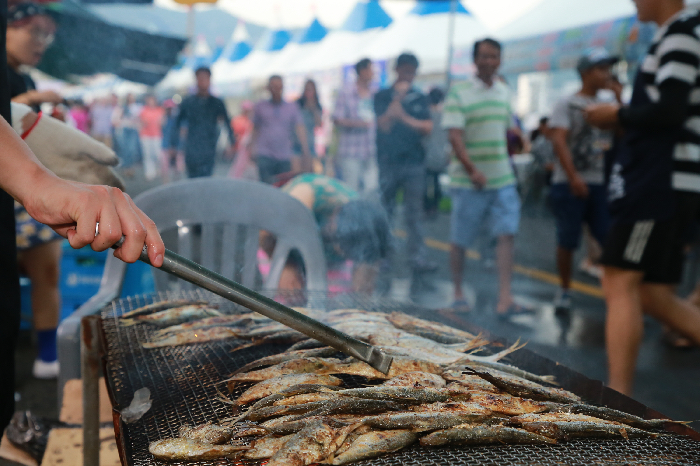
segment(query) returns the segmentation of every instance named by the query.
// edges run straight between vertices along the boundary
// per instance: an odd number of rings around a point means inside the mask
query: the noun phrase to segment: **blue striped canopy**
[[[414,8],[410,12],[411,14],[422,15],[427,15],[439,13],[451,13],[451,0],[421,0],[423,1],[418,1]],[[456,13],[463,14],[470,14],[468,10],[462,5],[461,1],[457,1]]]
[[[314,19],[312,23],[295,38],[295,42],[302,44],[307,43],[320,42],[327,34],[327,29],[320,23],[318,19]]]
[[[376,28],[384,28],[389,25],[392,21],[391,17],[387,14],[379,4],[377,0],[371,0],[367,2],[361,1],[357,3],[352,11],[339,30],[354,32],[359,32]]]

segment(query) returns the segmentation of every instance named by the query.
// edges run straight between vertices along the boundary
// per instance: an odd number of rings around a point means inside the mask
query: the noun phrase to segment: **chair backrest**
[[[276,237],[276,246],[270,262],[270,271],[262,286],[263,291],[278,288],[279,279],[287,257],[292,250],[298,251],[305,264],[307,291],[326,291],[326,265],[319,230],[312,214],[302,203],[276,188],[257,182],[219,178],[198,178],[165,185],[146,191],[133,200],[155,223],[169,249],[247,287],[256,288],[257,260],[260,231],[267,231]],[[102,280],[102,285],[119,286],[120,292],[127,264],[109,255]],[[190,289],[195,286],[154,269],[154,279],[157,291]]]

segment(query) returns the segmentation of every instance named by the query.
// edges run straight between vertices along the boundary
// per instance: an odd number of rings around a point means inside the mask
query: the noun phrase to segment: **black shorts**
[[[686,244],[688,230],[691,226],[700,208],[700,193],[678,192],[675,195],[676,204],[675,213],[671,219],[664,221],[645,220],[632,223],[613,223],[605,241],[601,261],[602,265],[628,270],[634,270],[644,272],[644,282],[667,284],[679,284],[682,279],[684,256],[684,248]]]

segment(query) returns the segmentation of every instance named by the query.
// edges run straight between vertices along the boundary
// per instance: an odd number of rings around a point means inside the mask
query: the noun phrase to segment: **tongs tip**
[[[387,354],[376,348],[372,348],[372,351],[368,363],[371,366],[384,374],[388,374],[393,360],[393,357]]]

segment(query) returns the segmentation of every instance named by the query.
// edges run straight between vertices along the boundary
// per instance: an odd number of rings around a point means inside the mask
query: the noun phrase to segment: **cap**
[[[22,2],[24,3],[15,4],[8,7],[8,24],[11,25],[16,22],[38,15],[47,15],[47,12],[45,8],[37,3],[29,2]]]
[[[613,65],[619,61],[619,57],[611,55],[607,52],[607,50],[601,47],[602,48],[595,48],[587,49],[579,59],[576,67],[580,74],[581,73],[595,66],[602,65]]]

